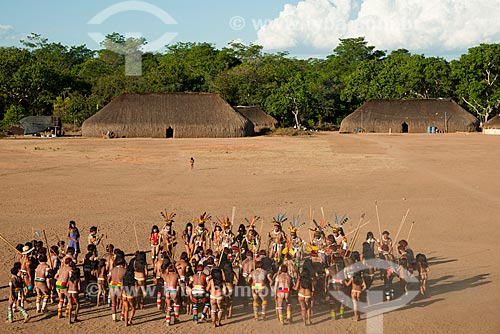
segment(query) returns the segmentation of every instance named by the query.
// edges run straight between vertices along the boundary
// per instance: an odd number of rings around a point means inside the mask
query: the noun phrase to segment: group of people
[[[265,222],[257,232],[256,223],[260,218],[246,219],[247,224],[240,224],[235,234],[232,230],[233,224],[228,217],[214,222],[209,214],[205,213],[177,234],[173,226],[175,214],[163,212],[163,227],[153,226],[148,238],[151,248],[151,265],[148,265],[146,252],[137,250],[134,254],[127,254],[106,241],[95,226],[91,227],[87,243],[87,252],[82,260],[78,261],[81,239],[75,221],[70,222],[67,235],[68,245],[62,241],[47,249],[42,241],[36,240],[15,246],[17,252],[9,283],[9,304],[7,321],[12,322],[17,309],[27,322],[30,317],[25,307],[25,299],[36,295],[36,313],[47,312],[47,304],[57,302],[57,313],[59,318],[67,317],[69,323],[79,321],[80,295],[97,306],[106,305],[110,307],[112,321],[124,321],[126,326],[132,325],[135,312],[149,302],[156,303],[157,309],[165,313],[166,326],[178,324],[181,310],[190,315],[194,322],[210,321],[214,327],[222,325],[223,318],[232,318],[234,300],[238,296],[246,310],[250,300],[255,321],[267,319],[268,304],[274,300],[276,317],[281,324],[292,323],[293,301],[296,297],[305,325],[311,324],[314,306],[327,299],[332,319],[343,318],[346,305],[353,309],[353,319],[359,320],[358,303],[379,277],[382,281],[386,301],[395,298],[394,278],[399,278],[400,294],[407,294],[409,276],[419,278],[421,295],[425,294],[429,266],[424,254],[415,255],[405,239],[394,244],[386,230],[377,239],[372,232],[368,233],[360,251],[354,250],[360,225],[351,240],[344,232],[342,223],[332,226],[325,221],[315,222],[315,227],[309,229],[310,238],[308,242],[298,236],[299,229],[306,224],[297,217],[292,217],[287,234],[283,228],[287,219],[283,213],[272,220],[273,228],[267,235],[267,243],[262,234]],[[98,255],[98,245],[105,250]]]

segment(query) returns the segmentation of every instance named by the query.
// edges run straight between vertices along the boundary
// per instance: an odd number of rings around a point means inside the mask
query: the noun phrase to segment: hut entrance
[[[404,133],[408,133],[408,125],[405,121],[401,126],[402,126],[402,131],[400,132]]]
[[[167,127],[166,134],[166,138],[174,138],[174,129],[170,127],[168,129]]]

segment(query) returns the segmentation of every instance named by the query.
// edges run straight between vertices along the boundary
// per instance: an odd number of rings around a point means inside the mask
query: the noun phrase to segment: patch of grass
[[[292,128],[276,128],[266,135],[275,136],[309,136],[313,134],[312,132],[306,130],[306,131],[296,129]]]

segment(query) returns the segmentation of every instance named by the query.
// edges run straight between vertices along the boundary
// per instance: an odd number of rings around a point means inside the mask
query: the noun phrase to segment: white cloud
[[[14,31],[14,28],[12,26],[8,25],[4,25],[0,24],[0,36],[6,35]]]
[[[401,48],[412,50],[439,50],[443,52],[467,48],[482,43],[500,43],[500,22],[497,9],[500,5],[500,0],[302,0],[296,6],[287,4],[277,18],[258,28],[256,44],[263,45],[265,49],[271,50],[310,47],[320,50],[331,50],[337,46],[340,38],[364,36],[368,42],[377,48],[390,50]]]

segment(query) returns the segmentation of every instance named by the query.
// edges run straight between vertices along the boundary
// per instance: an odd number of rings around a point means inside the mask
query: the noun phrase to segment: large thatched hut
[[[387,133],[387,132],[404,133],[423,133],[431,131],[456,132],[473,132],[477,131],[479,124],[478,120],[455,102],[449,99],[398,99],[396,100],[370,100],[345,118],[342,122],[340,128],[340,133],[370,132]]]
[[[217,94],[203,93],[125,93],[115,98],[101,110],[84,122],[82,128],[82,135],[88,137],[100,137],[108,133],[112,133],[116,137],[185,138],[210,137],[240,137],[253,135],[253,124],[237,112]]]
[[[261,109],[255,106],[237,106],[233,108],[237,111],[250,121],[254,126],[254,133],[261,133],[267,130],[272,130],[277,126],[278,122],[275,118],[267,114]]]
[[[494,117],[487,122],[483,124],[482,129],[483,129],[483,133],[488,134],[493,134],[500,135],[500,115],[498,115]]]

